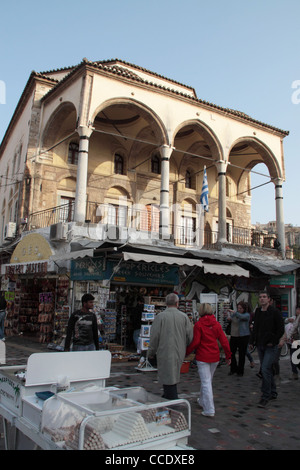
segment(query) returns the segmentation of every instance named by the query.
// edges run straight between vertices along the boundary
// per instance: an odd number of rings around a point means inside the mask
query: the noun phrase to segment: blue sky
[[[289,136],[284,139],[286,181],[283,186],[285,222],[300,227],[300,212],[296,203],[299,183],[300,121],[300,37],[299,30],[300,0],[212,0],[208,2],[204,0],[152,0],[148,2],[140,0],[51,0],[16,0],[1,6],[0,51],[1,57],[0,80],[0,141],[4,135],[15,108],[32,70],[39,72],[77,64],[86,56],[90,61],[118,58],[141,66],[194,88],[199,98],[221,106],[240,110],[254,118],[290,132]],[[272,183],[252,191],[252,222],[264,223],[275,219],[275,191]],[[252,187],[267,182],[266,177],[252,176]],[[267,173],[266,166],[257,166],[255,170]]]

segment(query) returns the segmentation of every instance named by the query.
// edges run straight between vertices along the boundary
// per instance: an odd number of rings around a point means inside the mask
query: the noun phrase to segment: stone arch
[[[248,164],[248,168],[253,168],[256,164],[260,163],[264,163],[267,167],[270,173],[270,177],[275,179],[284,177],[283,172],[274,154],[267,145],[258,139],[250,136],[245,136],[238,139],[233,143],[230,149],[228,157],[228,161],[230,161],[231,154],[233,149],[240,144],[247,144],[255,150],[257,154],[261,156],[261,160],[257,158],[253,158],[253,160]],[[243,152],[239,155],[243,156]]]
[[[174,147],[176,138],[180,135],[180,131],[184,132],[183,129],[185,128],[189,128],[198,133],[205,142],[208,147],[212,157],[212,160],[218,161],[223,159],[223,152],[221,144],[218,138],[214,132],[207,124],[197,118],[196,120],[188,120],[181,123],[177,126],[173,133],[173,143]],[[194,150],[196,151],[195,145],[193,145]],[[179,149],[183,151],[188,149]],[[189,151],[194,154],[191,149]]]
[[[109,187],[106,191],[104,200],[107,201],[111,200],[116,201],[120,199],[118,198],[125,198],[129,201],[133,200],[132,199],[127,189],[121,185],[117,184],[119,185],[114,185]]]
[[[238,139],[233,143],[230,149],[228,160],[234,168],[234,163],[231,162],[232,156],[234,149],[239,149],[240,155],[236,154],[237,159],[236,164],[239,157],[243,158],[243,156],[247,150],[247,147],[254,150],[254,156],[248,161],[240,165],[240,174],[238,178],[236,178],[237,194],[237,199],[243,199],[248,196],[251,196],[249,177],[251,171],[257,164],[264,164],[267,168],[271,179],[275,181],[277,177],[282,177],[282,170],[273,152],[269,148],[269,147],[257,138],[250,136],[246,136]]]
[[[71,192],[75,192],[76,190],[76,178],[73,176],[69,174],[70,175],[65,175],[65,177],[61,178],[60,179],[57,184],[57,188],[60,190],[64,189],[63,190]]]
[[[137,100],[133,99],[124,98],[120,97],[107,100],[102,103],[97,107],[92,115],[92,122],[94,126],[96,119],[101,112],[110,107],[120,107],[129,109],[134,110],[139,110],[142,116],[149,124],[149,126],[154,128],[155,132],[155,136],[157,140],[153,139],[153,144],[157,144],[159,146],[166,144],[169,145],[170,143],[168,137],[167,129],[160,118],[151,108],[147,106],[143,103]]]
[[[42,134],[41,145],[44,149],[50,148],[53,144],[54,145],[66,137],[74,133],[74,136],[77,135],[76,128],[77,118],[77,112],[76,108],[74,104],[70,102],[64,102],[59,105],[53,112],[49,118],[45,126]]]

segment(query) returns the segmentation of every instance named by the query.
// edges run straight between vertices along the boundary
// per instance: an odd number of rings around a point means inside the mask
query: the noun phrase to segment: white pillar
[[[160,200],[160,217],[159,230],[160,238],[170,240],[170,217],[169,194],[169,173],[170,165],[169,163],[171,154],[173,150],[173,147],[164,145],[160,148],[161,156],[161,177]]]
[[[285,258],[285,251],[286,253],[285,244],[285,230],[283,210],[283,198],[282,183],[282,179],[278,177],[275,181],[275,190],[276,212],[276,218],[277,236],[279,243],[280,241],[280,246],[279,250],[281,251],[283,258]]]
[[[226,167],[227,165],[225,161],[221,160],[217,162],[217,166],[219,186],[219,191],[218,210],[219,214],[218,217],[218,243],[227,243],[226,230]]]
[[[88,163],[88,159],[89,139],[93,129],[85,126],[80,126],[77,130],[80,137],[78,159],[76,190],[74,217],[74,222],[84,223],[86,218],[86,203],[87,185]]]

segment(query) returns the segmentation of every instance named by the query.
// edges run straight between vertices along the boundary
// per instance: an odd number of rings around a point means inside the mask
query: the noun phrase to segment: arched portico
[[[275,189],[276,218],[277,236],[281,246],[280,251],[285,257],[285,233],[284,228],[283,205],[282,184],[283,180],[284,170],[280,165],[280,161],[266,144],[262,142],[257,138],[245,136],[235,141],[232,145],[228,155],[228,170],[234,171],[237,184],[237,195],[247,194],[251,196],[250,183],[250,172],[258,164],[264,163],[269,173],[269,179],[273,182]]]

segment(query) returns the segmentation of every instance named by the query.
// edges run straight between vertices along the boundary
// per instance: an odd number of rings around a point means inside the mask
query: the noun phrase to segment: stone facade
[[[142,206],[154,207],[152,214],[160,213],[160,227],[164,222],[171,236],[179,228],[183,239],[176,244],[189,244],[187,234],[192,225],[199,226],[197,210],[199,204],[203,178],[203,168],[207,169],[210,209],[205,215],[205,227],[215,235],[214,240],[225,242],[234,227],[251,228],[251,181],[249,171],[258,163],[264,162],[274,183],[275,195],[285,177],[282,140],[289,133],[257,121],[235,110],[225,109],[198,99],[193,88],[178,83],[137,66],[120,61],[89,62],[85,59],[77,67],[31,75],[0,147],[1,175],[5,175],[8,168],[16,189],[11,193],[7,185],[1,185],[2,214],[0,228],[4,243],[4,228],[12,217],[20,231],[20,222],[35,213],[70,203],[74,204],[71,220],[82,224],[87,220],[98,223],[97,209],[101,204],[111,205],[115,212],[111,219],[117,224],[134,225],[133,206],[135,211]],[[278,206],[277,234],[284,244],[281,198],[276,199]],[[17,176],[11,174],[11,160],[21,146],[22,154]],[[148,218],[148,229],[160,231],[154,220]],[[120,204],[127,208],[126,221],[121,221]],[[76,162],[70,160],[70,149],[75,147]],[[175,209],[169,213],[163,209],[166,205]],[[36,221],[32,228],[40,226]]]

